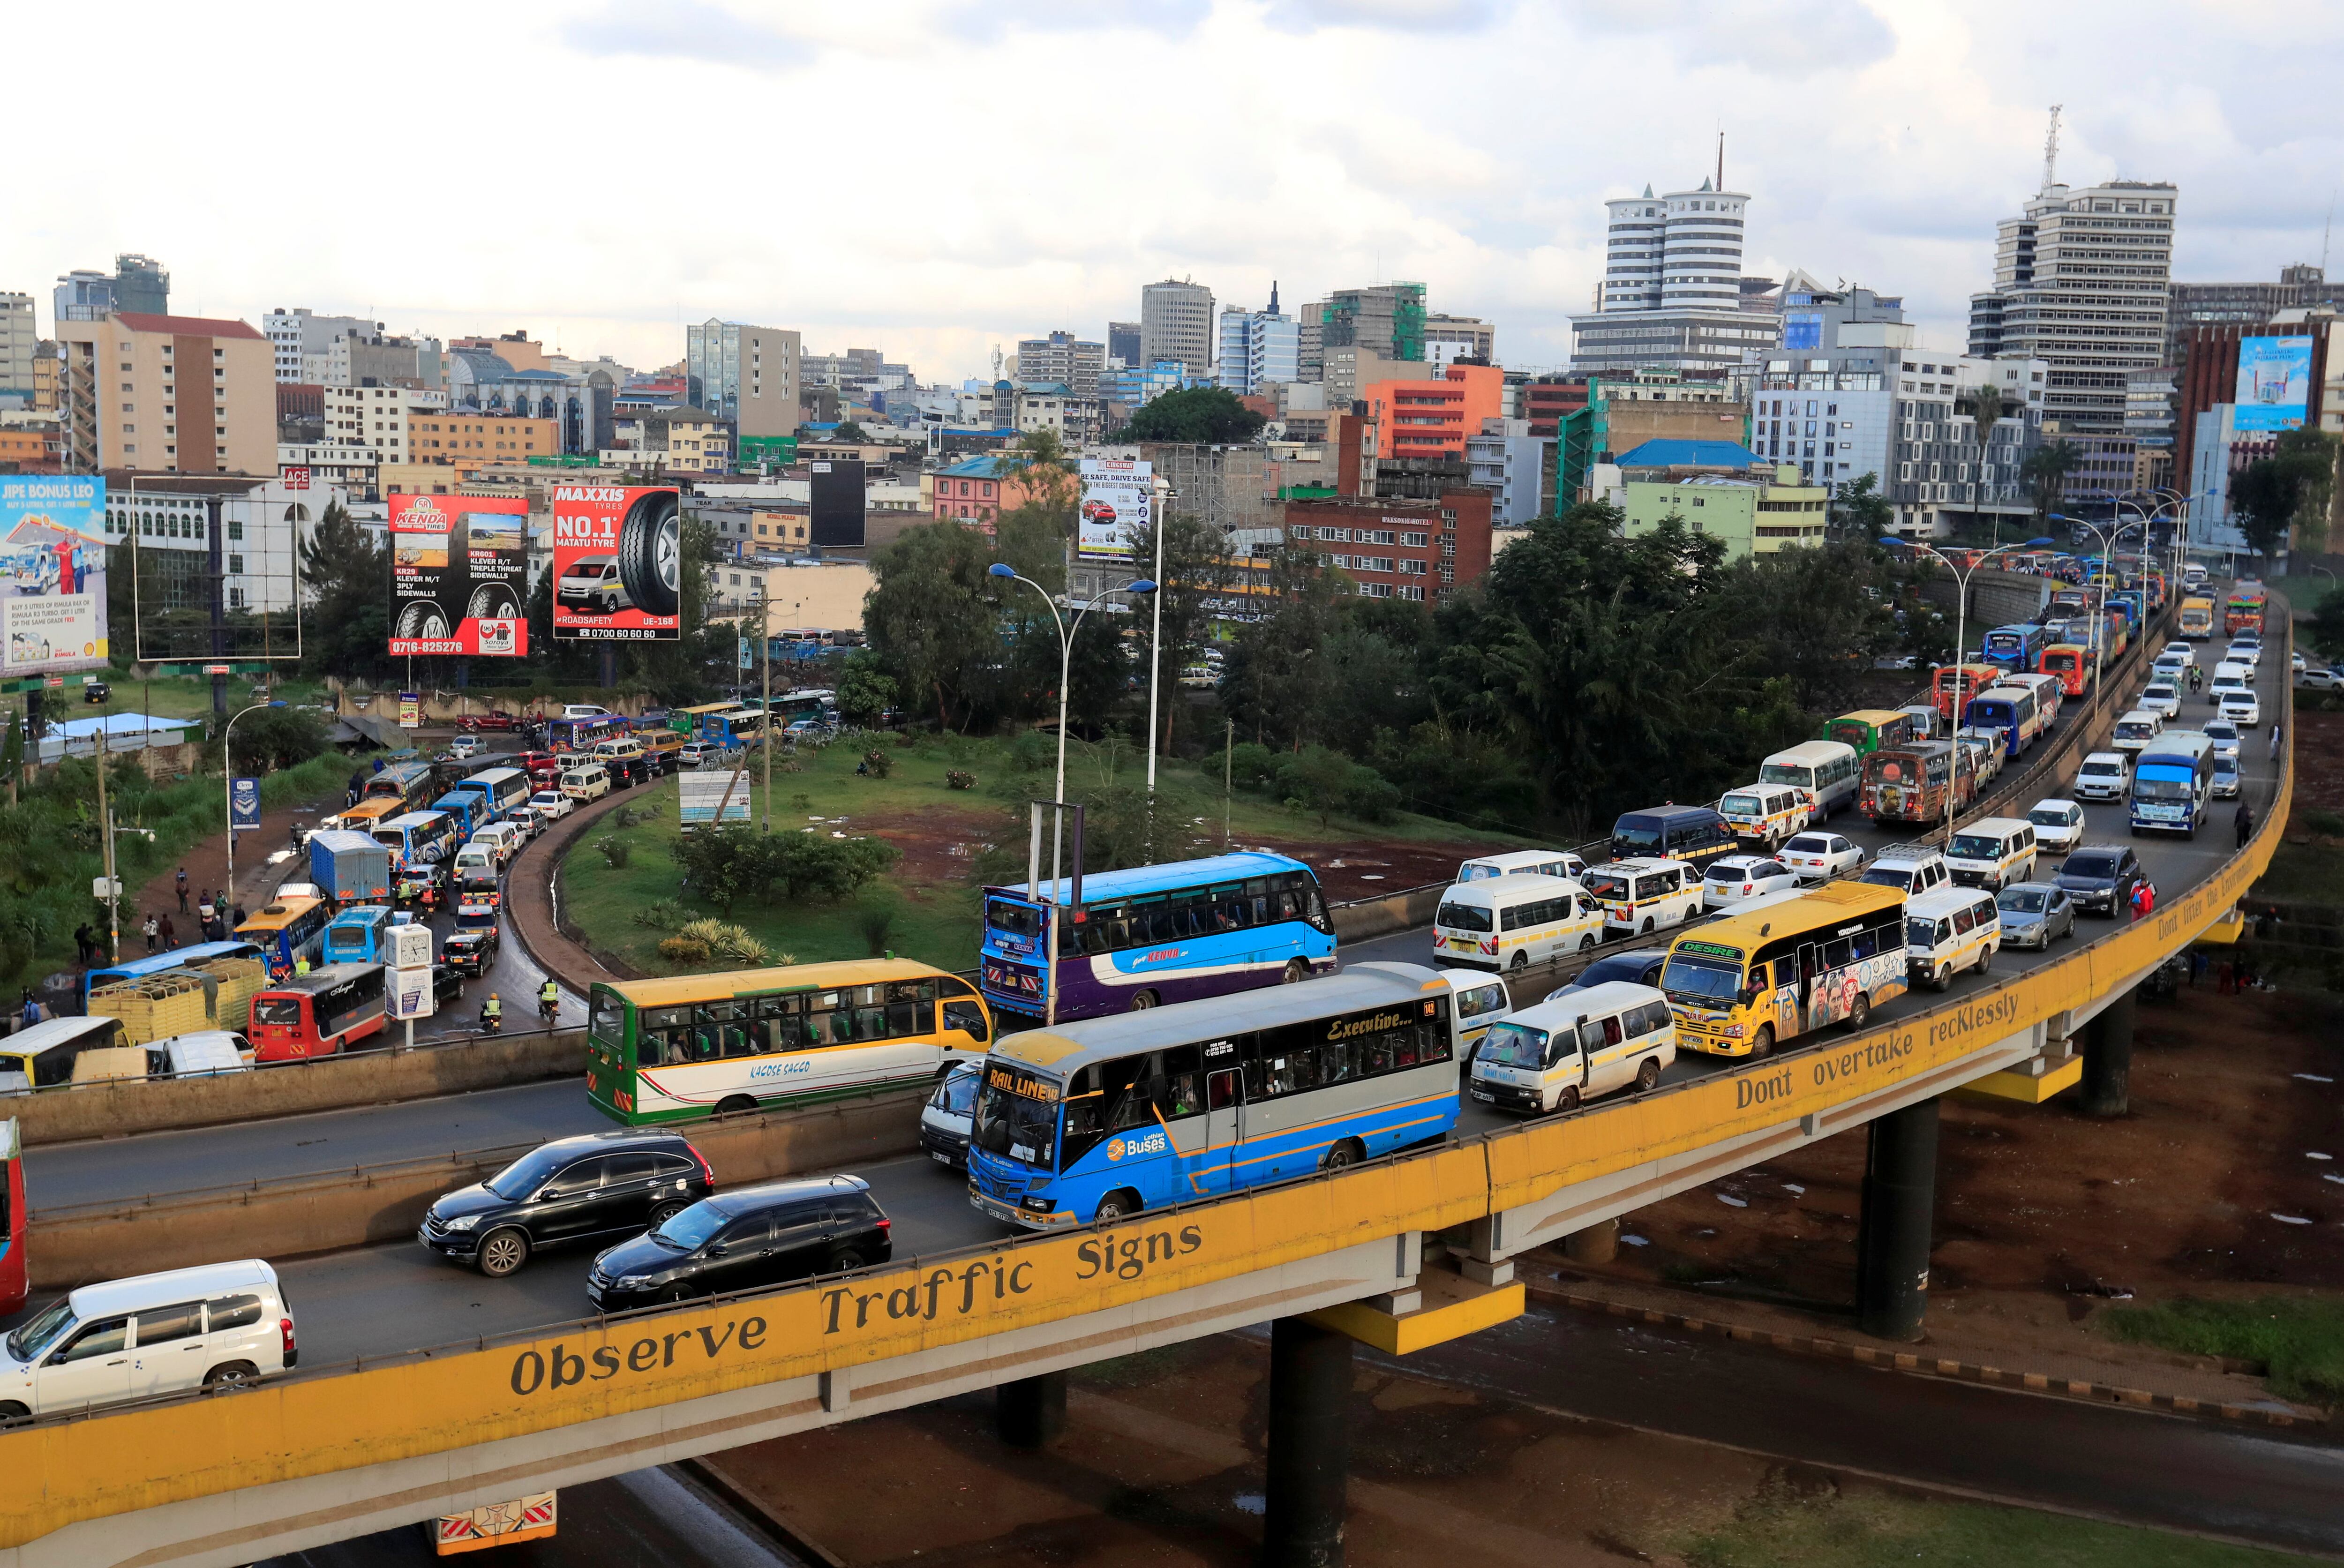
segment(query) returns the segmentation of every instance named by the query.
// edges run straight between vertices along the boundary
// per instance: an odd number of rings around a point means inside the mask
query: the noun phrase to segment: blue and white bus
[[[347,910],[333,917],[326,930],[324,941],[324,961],[328,964],[389,964],[388,930],[400,923],[406,918],[381,905],[369,905]]]
[[[443,811],[409,812],[374,824],[369,830],[370,835],[391,851],[394,871],[451,859],[460,841],[455,819]]]
[[[1458,1055],[1450,985],[1434,969],[1379,961],[1287,987],[1002,1037],[985,1060],[967,1158],[971,1205],[992,1218],[1035,1230],[1067,1229],[1354,1164],[1448,1135],[1460,1116]]]
[[[985,888],[980,986],[991,1006],[1059,1022],[1188,1001],[1332,972],[1337,937],[1316,878],[1304,862],[1268,853],[1243,853],[1075,877],[1047,885]]]
[[[262,958],[262,947],[251,941],[228,940],[190,945],[163,952],[122,961],[109,966],[93,967],[84,974],[83,997],[86,1004],[92,988],[152,976],[224,957]]]
[[[2036,671],[2040,655],[2049,641],[2046,628],[2036,622],[2000,626],[1986,633],[1983,646],[1983,659],[2013,673]]]

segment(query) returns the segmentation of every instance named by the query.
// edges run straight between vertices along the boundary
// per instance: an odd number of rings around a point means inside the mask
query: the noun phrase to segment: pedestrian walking
[[[172,915],[167,910],[159,919],[159,934],[163,947],[167,950],[177,948],[178,944]]]
[[[2130,900],[2133,919],[2137,921],[2144,917],[2148,911],[2150,897],[2149,886],[2146,880],[2135,883]]]
[[[90,966],[96,945],[94,935],[88,924],[85,922],[76,928],[74,936],[76,944],[77,955],[76,961],[78,966],[86,968]]]
[[[188,911],[188,880],[186,869],[183,865],[177,870],[176,879],[176,889],[178,905],[178,912],[184,914]]]
[[[240,927],[247,922],[247,915],[243,906],[237,905],[232,907],[231,917],[232,926]]]
[[[156,916],[150,913],[146,918],[141,928],[146,941],[147,953],[151,956],[156,952],[160,926]]]
[[[2217,995],[2230,995],[2234,988],[2235,969],[2232,961],[2226,959],[2217,965]]]
[[[21,1027],[29,1027],[43,1021],[45,1014],[30,988],[26,988],[23,990],[19,1014],[19,1023]]]
[[[2198,988],[2200,980],[2209,967],[2209,962],[2203,950],[2192,949],[2190,956],[2189,983],[2190,988]]]
[[[2249,805],[2242,799],[2234,813],[2234,823],[2238,845],[2243,847],[2251,837],[2254,830],[2254,817]]]
[[[200,896],[198,906],[199,918],[207,926],[215,917],[217,910],[213,895],[209,890],[204,890]]]
[[[2275,721],[2271,726],[2268,745],[2268,754],[2271,759],[2276,760],[2281,755],[2283,740],[2283,725]]]

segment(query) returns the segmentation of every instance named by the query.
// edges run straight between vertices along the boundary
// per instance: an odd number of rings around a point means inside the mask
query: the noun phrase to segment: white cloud
[[[2074,0],[2025,25],[1945,0],[1582,3],[1579,0],[921,0],[851,14],[773,0],[413,1],[392,26],[375,13],[234,0],[200,18],[158,0],[13,16],[10,46],[29,61],[68,62],[107,37],[102,114],[87,70],[23,72],[21,123],[73,128],[60,156],[19,160],[0,238],[0,287],[45,295],[57,274],[138,249],[172,268],[175,307],[247,317],[300,303],[448,335],[523,328],[650,367],[681,356],[682,323],[717,315],[803,327],[812,347],[880,346],[935,379],[979,372],[993,345],[1062,326],[1093,335],[1136,312],[1142,282],[1191,274],[1229,303],[1304,302],[1346,284],[1421,278],[1434,309],[1492,318],[1510,363],[1557,366],[1602,267],[1604,197],[1698,182],[1713,169],[1722,125],[1729,184],[1751,192],[1750,268],[1795,267],[1899,293],[1941,341],[1960,341],[1968,295],[1987,279],[1995,228],[2037,183],[2046,107],[2064,102],[2063,176],[2171,178],[2181,186],[2183,276],[2263,278],[2317,255],[2344,139],[2319,113],[2344,35],[2344,8],[2299,1]],[[188,80],[218,85],[191,120]]]

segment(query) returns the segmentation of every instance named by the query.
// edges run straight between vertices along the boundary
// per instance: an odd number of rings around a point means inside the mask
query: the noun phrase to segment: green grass
[[[856,774],[861,747],[840,744],[774,762],[771,819],[775,831],[862,832],[874,819],[929,814],[966,819],[966,829],[952,835],[975,851],[985,841],[1023,843],[1025,824],[1006,803],[1049,796],[1052,768],[1019,775],[1007,741],[946,736],[888,745],[895,763],[885,779]],[[727,917],[779,954],[807,963],[867,956],[872,947],[864,922],[884,916],[890,924],[881,947],[949,969],[974,964],[980,936],[974,854],[951,861],[951,875],[922,875],[903,865],[849,899],[829,905],[739,902],[728,917],[712,905],[684,902],[687,916]],[[646,974],[666,974],[676,968],[655,951],[669,931],[634,923],[633,913],[659,900],[678,900],[681,873],[669,850],[678,835],[678,782],[672,777],[635,792],[631,804],[657,807],[660,814],[621,829],[607,815],[568,855],[561,881],[562,909],[596,946]],[[1423,817],[1404,814],[1380,825],[1299,815],[1240,791],[1230,804],[1230,832],[1240,845],[1269,838],[1312,843],[1370,840],[1512,842]],[[1159,765],[1158,790],[1217,844],[1221,823],[1219,784],[1182,764]],[[1069,745],[1069,794],[1112,780],[1135,785],[1144,778],[1145,756],[1128,746]],[[752,820],[767,816],[762,766],[753,762],[750,776]],[[626,845],[627,865],[613,868],[599,848],[606,841]],[[975,774],[976,788],[953,791],[945,777],[955,769]]]
[[[100,674],[110,684],[112,694],[106,708],[108,712],[145,712],[166,717],[196,718],[211,713],[210,683],[204,678],[135,679],[120,672],[105,672]],[[275,684],[273,697],[295,704],[331,702],[322,682],[312,680],[283,680]],[[231,713],[257,699],[248,695],[256,683],[251,676],[233,676],[227,687]],[[71,703],[80,703],[80,689],[69,685],[65,692]],[[80,711],[67,716],[86,716]]]
[[[2215,1301],[2185,1297],[2150,1306],[2109,1308],[2098,1320],[2107,1333],[2127,1342],[2148,1344],[2187,1354],[2227,1357],[2260,1363],[2268,1368],[2267,1386],[2279,1397],[2323,1406],[2344,1404],[2344,1298],[2266,1297],[2249,1300]]]
[[[2325,845],[2292,844],[2282,840],[2263,876],[2250,888],[2249,897],[2309,903],[2344,904],[2344,848]]]
[[[1731,1524],[1685,1539],[1679,1549],[1692,1568],[2254,1568],[2312,1561],[2293,1554],[2046,1513],[1981,1504],[1932,1502],[1867,1491],[1853,1496],[1834,1492],[1807,1492],[1777,1480],[1739,1510]]]

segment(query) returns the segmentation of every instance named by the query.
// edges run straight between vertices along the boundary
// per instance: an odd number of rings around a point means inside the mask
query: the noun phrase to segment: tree
[[[310,601],[304,612],[304,673],[379,678],[390,673],[389,602],[391,588],[389,556],[337,501],[328,506],[309,538],[300,542],[298,552],[300,585]]]
[[[870,439],[857,421],[850,419],[839,423],[832,438],[842,442],[864,443]]]
[[[1171,752],[1176,716],[1181,705],[1176,697],[1180,672],[1199,658],[1233,572],[1224,532],[1187,512],[1159,513],[1164,538],[1159,588],[1161,650],[1156,663],[1160,695],[1157,708],[1163,728],[1160,743],[1164,753]],[[1132,531],[1134,570],[1151,576],[1157,572],[1156,523]],[[1135,614],[1142,619],[1143,632],[1157,626],[1156,607],[1135,601]]]
[[[271,707],[248,714],[236,727],[232,739],[231,772],[241,774],[257,774],[294,766],[323,753],[328,745],[325,723],[314,710],[293,707]]]
[[[2333,665],[2344,662],[2344,591],[2332,586],[2320,602],[2309,625],[2307,641]]]
[[[2066,477],[2081,465],[2082,454],[2070,442],[2057,439],[2029,452],[2020,464],[2021,479],[2027,486],[2034,503],[2034,513],[2038,532],[2046,531],[2052,515],[2060,510]]]
[[[1140,407],[1117,439],[1128,441],[1159,441],[1200,444],[1235,444],[1252,441],[1267,422],[1263,415],[1245,407],[1235,393],[1220,388],[1194,388],[1163,394]]]
[[[1992,460],[1989,450],[1993,443],[1994,427],[2006,414],[2005,395],[2003,389],[1991,384],[1983,384],[1960,396],[1958,406],[1975,420],[1976,439],[1981,450],[1981,460]]]
[[[1879,492],[1877,473],[1867,472],[1850,483],[1843,484],[1832,503],[1834,519],[1852,535],[1875,541],[1884,534],[1894,520],[1894,505]]]
[[[1253,740],[1281,748],[1300,746],[1324,714],[1323,694],[1331,674],[1320,650],[1342,615],[1340,599],[1349,580],[1322,564],[1314,551],[1288,546],[1271,558],[1260,615],[1239,628],[1226,659],[1222,687],[1224,703],[1241,731],[1251,730]]]
[[[1072,515],[1079,499],[1080,482],[1076,460],[1066,447],[1057,431],[1044,427],[1022,434],[1000,467],[1003,479],[1017,481],[1028,497],[1027,505],[1066,514],[1067,531],[1070,534]]]
[[[1031,592],[1021,585],[999,585],[986,574],[993,559],[985,536],[949,521],[914,526],[872,557],[876,584],[865,600],[865,627],[873,650],[909,699],[933,705],[940,727],[966,723],[993,695],[991,679],[1004,666],[1004,598],[995,586],[1013,587],[1021,596]]]
[[[2273,455],[2248,463],[2230,480],[2230,507],[2250,545],[2258,554],[2270,558],[2291,543],[2297,549],[2315,549],[2325,542],[2327,515],[2333,488],[2337,439],[2318,430],[2299,430],[2280,433]]]
[[[864,727],[875,726],[897,694],[897,682],[884,672],[878,656],[865,650],[855,650],[844,659],[837,680],[838,710],[851,723]]]

